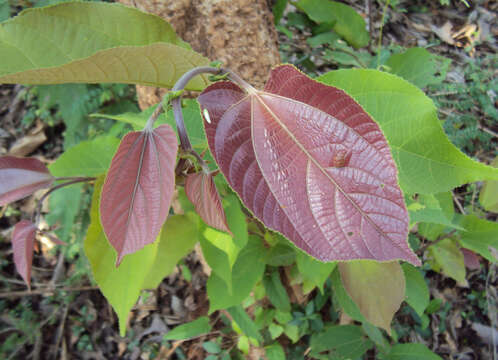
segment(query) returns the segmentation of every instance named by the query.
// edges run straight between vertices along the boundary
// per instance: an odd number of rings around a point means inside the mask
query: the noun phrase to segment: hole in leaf
[[[349,236],[351,236],[355,233],[352,232],[348,232],[347,235]]]

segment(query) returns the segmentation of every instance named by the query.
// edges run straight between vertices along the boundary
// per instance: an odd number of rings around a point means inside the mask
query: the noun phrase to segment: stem
[[[207,73],[216,75],[227,74],[229,79],[240,86],[249,93],[253,93],[257,91],[239,76],[228,69],[213,67],[197,67],[192,69],[180,77],[171,90],[172,93],[178,93],[178,95],[173,95],[173,98],[165,96],[149,118],[144,128],[144,131],[152,131],[154,123],[160,115],[166,102],[171,99],[172,107],[178,134],[180,139],[180,145],[183,151],[196,157],[203,169],[205,171],[209,172],[209,169],[199,154],[193,149],[186,130],[183,118],[181,103],[181,92],[192,78],[201,74]],[[181,159],[176,168],[176,173],[179,174],[183,169],[184,164],[186,163],[185,159]]]
[[[377,68],[379,67],[380,57],[381,53],[382,39],[384,23],[385,19],[385,15],[388,7],[390,3],[390,0],[386,0],[385,6],[384,7],[382,16],[380,32],[378,44],[377,53]]]
[[[38,204],[35,213],[33,214],[34,218],[35,225],[38,226],[40,214],[41,214],[41,210],[44,200],[54,191],[64,187],[70,185],[81,182],[85,182],[92,181],[96,179],[95,177],[62,177],[58,178],[55,178],[55,180],[69,180],[69,181],[59,184],[51,188],[38,200]]]

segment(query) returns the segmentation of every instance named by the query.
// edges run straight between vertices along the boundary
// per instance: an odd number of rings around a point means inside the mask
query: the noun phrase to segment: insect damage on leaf
[[[383,261],[403,259],[419,266],[420,261],[409,247],[407,241],[409,219],[402,193],[397,182],[397,170],[386,141],[379,127],[355,100],[341,90],[312,80],[289,64],[273,68],[264,91],[246,91],[232,82],[222,81],[209,86],[198,98],[203,114],[209,114],[204,123],[210,150],[232,188],[238,193],[247,208],[268,227],[282,233],[302,250],[322,261],[363,259],[373,259]]]
[[[102,225],[107,238],[118,254],[116,266],[120,263],[125,255],[133,253],[156,240],[160,230],[167,217],[174,191],[175,179],[174,170],[178,144],[175,133],[169,125],[164,124],[150,131],[131,132],[124,137],[113,159],[105,180],[101,196],[100,213]]]

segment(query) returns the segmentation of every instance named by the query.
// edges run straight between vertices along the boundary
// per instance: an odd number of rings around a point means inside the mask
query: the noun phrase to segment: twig
[[[60,179],[63,180],[72,179],[68,181],[57,185],[51,188],[38,200],[38,204],[35,212],[33,215],[36,226],[39,222],[39,218],[41,213],[41,209],[44,201],[47,197],[49,195],[54,191],[66,186],[81,182],[85,182],[92,181],[96,179],[95,177],[75,177],[71,178],[55,178],[56,181]]]
[[[458,199],[454,193],[452,193],[452,195],[453,199],[461,213],[464,215],[466,215],[466,212]]]
[[[422,255],[428,247],[436,244],[445,239],[449,238],[455,234],[456,230],[453,230],[448,233],[444,234],[440,236],[434,241],[426,243],[426,244],[418,249],[417,252],[420,255]]]
[[[75,292],[84,291],[91,291],[100,289],[96,286],[84,286],[82,287],[76,287],[72,288],[68,287],[62,288],[57,288],[39,289],[27,291],[0,292],[0,298],[8,298],[15,297],[32,296],[50,294],[61,291],[77,291]]]

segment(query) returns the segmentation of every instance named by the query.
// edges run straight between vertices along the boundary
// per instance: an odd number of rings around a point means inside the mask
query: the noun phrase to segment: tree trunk
[[[158,15],[169,22],[174,28],[179,36],[190,44],[194,50],[206,56],[212,60],[221,60],[224,66],[231,69],[257,88],[262,88],[272,67],[279,64],[280,58],[278,51],[277,36],[273,23],[273,16],[266,0],[177,0],[173,1],[157,0],[120,0],[121,3]],[[137,86],[138,97],[141,108],[145,108],[160,101],[160,93],[154,88],[143,86]]]

